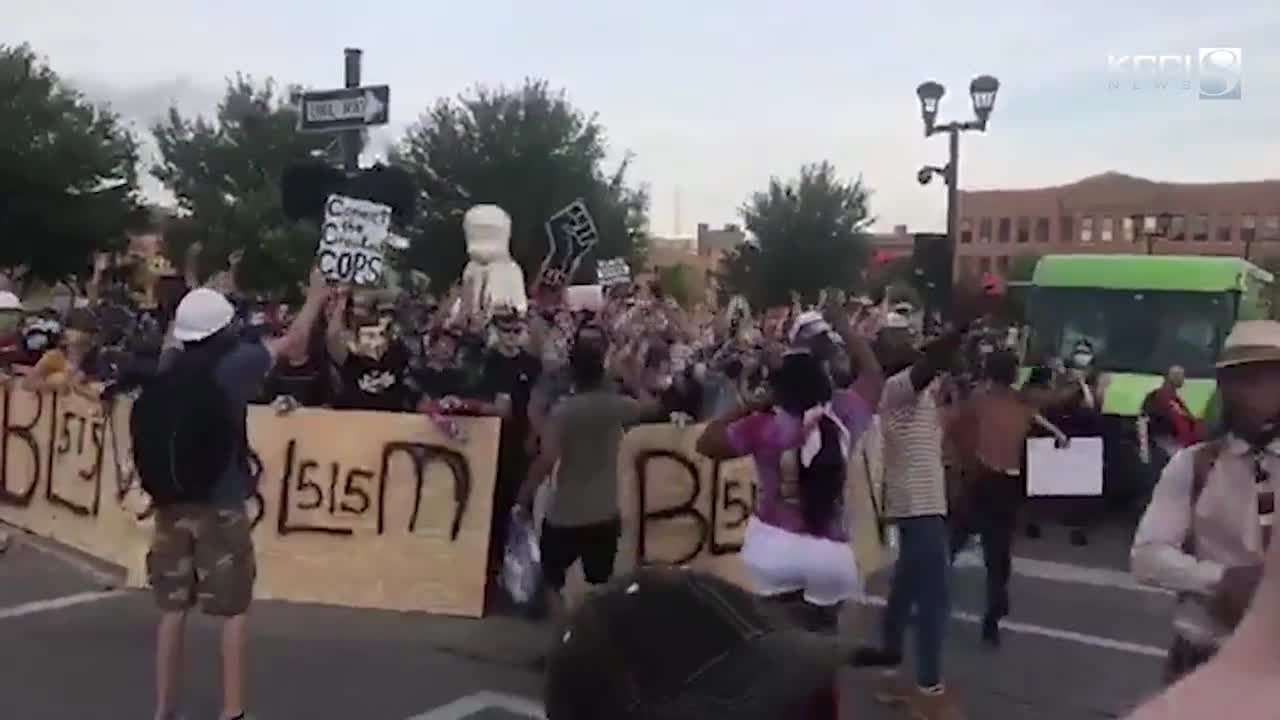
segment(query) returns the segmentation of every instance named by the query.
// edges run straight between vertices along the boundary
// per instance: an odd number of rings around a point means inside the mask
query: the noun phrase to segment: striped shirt
[[[909,368],[889,378],[885,383],[880,402],[883,439],[885,514],[892,519],[947,514],[947,501],[942,456],[942,431],[940,415],[932,386],[918,393],[912,384]]]

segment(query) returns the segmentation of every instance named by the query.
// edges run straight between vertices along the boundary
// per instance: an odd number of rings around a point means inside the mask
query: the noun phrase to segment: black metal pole
[[[359,156],[363,139],[363,131],[358,129],[343,131],[341,138],[344,170],[349,173],[353,173],[359,170]],[[359,87],[361,80],[361,72],[362,50],[354,48],[346,48],[344,52],[344,87],[349,88]]]

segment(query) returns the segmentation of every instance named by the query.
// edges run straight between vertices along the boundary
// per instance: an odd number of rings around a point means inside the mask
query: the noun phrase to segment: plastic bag
[[[502,586],[517,605],[525,605],[536,599],[541,580],[541,562],[538,536],[532,520],[526,512],[516,508],[510,518],[502,569],[499,580]]]

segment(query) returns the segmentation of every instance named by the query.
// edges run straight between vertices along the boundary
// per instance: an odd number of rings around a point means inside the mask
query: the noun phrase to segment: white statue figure
[[[469,209],[462,220],[470,261],[463,272],[463,286],[470,295],[467,299],[473,307],[490,310],[503,305],[523,314],[528,306],[524,279],[520,266],[511,258],[509,245],[511,228],[511,220],[508,214],[497,205],[476,205]]]

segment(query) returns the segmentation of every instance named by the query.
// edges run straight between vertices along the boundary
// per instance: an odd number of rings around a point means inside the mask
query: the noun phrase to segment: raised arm
[[[273,363],[282,355],[293,354],[306,347],[312,327],[317,322],[329,296],[329,286],[317,267],[312,272],[305,302],[284,335],[265,342]]]

